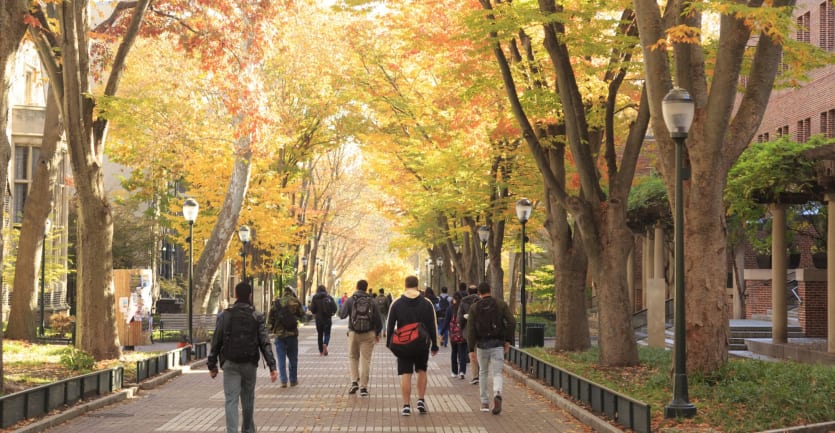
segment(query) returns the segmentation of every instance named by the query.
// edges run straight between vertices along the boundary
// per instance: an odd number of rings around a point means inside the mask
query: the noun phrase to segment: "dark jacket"
[[[251,313],[255,313],[256,315],[258,329],[257,333],[258,337],[258,344],[261,354],[264,358],[268,366],[270,371],[276,370],[276,362],[266,329],[266,321],[263,314],[256,312],[254,306],[244,301],[236,301],[231,308],[242,308],[249,309]],[[222,355],[223,337],[224,333],[223,318],[223,312],[217,315],[216,325],[211,344],[211,349],[208,357],[207,368],[211,371],[216,371],[218,367],[218,360],[222,369],[224,361]],[[257,365],[258,362],[257,358],[254,363]]]
[[[297,296],[291,293],[286,292],[283,296],[276,301],[283,306],[287,306],[299,322],[304,316],[304,310]],[[289,330],[285,329],[277,320],[275,323],[270,323],[271,331],[278,338],[285,338],[299,335],[298,325],[295,329]],[[275,317],[278,309],[276,302],[273,302],[270,313],[270,317]]]
[[[365,292],[357,290],[352,296],[348,297],[341,307],[338,314],[341,320],[350,316],[352,310],[355,297],[365,296],[371,298],[371,296]],[[382,318],[377,314],[371,314],[372,329],[378,337],[382,333]],[[353,326],[350,320],[348,322],[349,331],[353,331]],[[372,298],[372,307],[376,308]]]
[[[416,297],[408,290],[402,296],[394,300],[390,308],[388,318],[386,335],[387,339],[386,345],[389,346],[396,327],[398,327],[417,322],[422,322],[432,339],[431,346],[431,351],[438,351],[438,338],[437,324],[434,306],[430,300],[418,293]]]
[[[500,347],[506,342],[513,346],[515,338],[515,319],[506,303],[502,299],[494,298],[497,304],[497,313],[504,318],[504,338],[487,338],[478,334],[475,324],[479,320],[477,307],[478,303],[474,303],[470,308],[468,314],[468,324],[465,331],[469,352],[474,352],[476,347],[483,348],[487,348]]]
[[[316,292],[312,298],[309,307],[309,311],[319,319],[331,319],[331,315],[325,313],[323,306],[325,299],[331,297],[324,291]]]

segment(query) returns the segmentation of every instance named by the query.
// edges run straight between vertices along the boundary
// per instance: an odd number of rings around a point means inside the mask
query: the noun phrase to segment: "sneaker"
[[[465,378],[465,373],[459,373],[459,379],[464,380]]]
[[[298,385],[298,382],[294,381],[291,381],[290,384],[291,387],[294,387]]]
[[[411,414],[411,409],[409,405],[404,405],[402,409],[401,410],[401,415],[404,416],[410,416]]]
[[[479,384],[479,379],[477,376],[470,381],[470,384],[476,385]]]
[[[458,377],[458,374],[453,372],[452,374],[451,372],[451,377],[454,378]]]
[[[368,397],[369,395],[369,393],[367,389],[365,388],[361,388],[359,392],[361,397]]]
[[[422,414],[427,414],[428,412],[425,402],[422,398],[417,401],[417,408],[419,413]]]
[[[483,403],[482,402],[480,411],[483,412],[489,412],[490,410],[489,403]]]
[[[280,387],[282,388],[286,388],[288,386],[287,382],[281,382]]]
[[[324,356],[328,356],[328,349],[327,345],[323,345],[323,350],[322,355]]]
[[[493,415],[497,415],[501,412],[502,408],[502,396],[497,394],[494,398],[494,406],[492,410]]]
[[[348,393],[350,394],[354,394],[359,390],[359,386],[357,382],[352,382]]]

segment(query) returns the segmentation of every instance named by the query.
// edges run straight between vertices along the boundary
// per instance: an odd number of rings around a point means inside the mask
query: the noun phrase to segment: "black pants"
[[[319,352],[322,353],[325,348],[322,346],[329,344],[332,326],[332,321],[331,317],[324,317],[316,316],[315,321],[316,328],[317,332],[317,341]]]

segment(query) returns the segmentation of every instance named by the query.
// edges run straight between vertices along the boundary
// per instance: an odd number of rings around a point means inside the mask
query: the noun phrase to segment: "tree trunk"
[[[246,136],[238,139],[236,148],[239,150],[227,188],[223,204],[218,215],[216,223],[194,270],[194,284],[193,303],[196,312],[205,314],[208,310],[211,298],[211,289],[216,272],[224,258],[225,253],[237,231],[237,224],[249,184],[251,169],[251,154],[249,150],[249,140]],[[309,267],[314,266],[310,262]],[[200,224],[198,220],[195,224]]]
[[[37,167],[24,205],[22,222],[19,234],[17,257],[16,262],[12,301],[7,332],[9,338],[31,340],[36,337],[40,317],[38,312],[39,296],[37,296],[40,281],[43,246],[45,239],[44,231],[45,223],[53,207],[53,196],[60,159],[60,153],[55,152],[63,131],[60,119],[59,108],[51,89],[47,100],[42,142]]]
[[[724,211],[722,197],[724,182],[717,182],[715,176],[706,172],[701,176],[694,171],[693,176],[694,184],[685,203],[685,244],[686,318],[687,370],[697,372],[714,371],[726,362],[728,358],[727,346],[729,339],[729,312],[726,298],[727,240],[725,236]]]
[[[546,206],[548,218],[544,224],[550,238],[554,271],[554,289],[556,309],[556,329],[555,350],[582,351],[590,348],[591,342],[586,303],[586,285],[588,264],[582,241],[579,236],[574,236],[578,231],[572,229],[567,219],[567,212],[554,201],[547,201]]]

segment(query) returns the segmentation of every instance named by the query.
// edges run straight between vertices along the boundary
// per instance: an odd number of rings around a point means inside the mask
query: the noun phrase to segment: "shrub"
[[[84,351],[71,346],[66,348],[62,354],[60,360],[61,365],[65,368],[70,370],[84,372],[92,371],[95,365],[95,359]]]
[[[71,333],[73,325],[75,322],[75,317],[68,315],[65,313],[55,313],[50,316],[50,320],[51,328],[60,336],[64,336]]]

